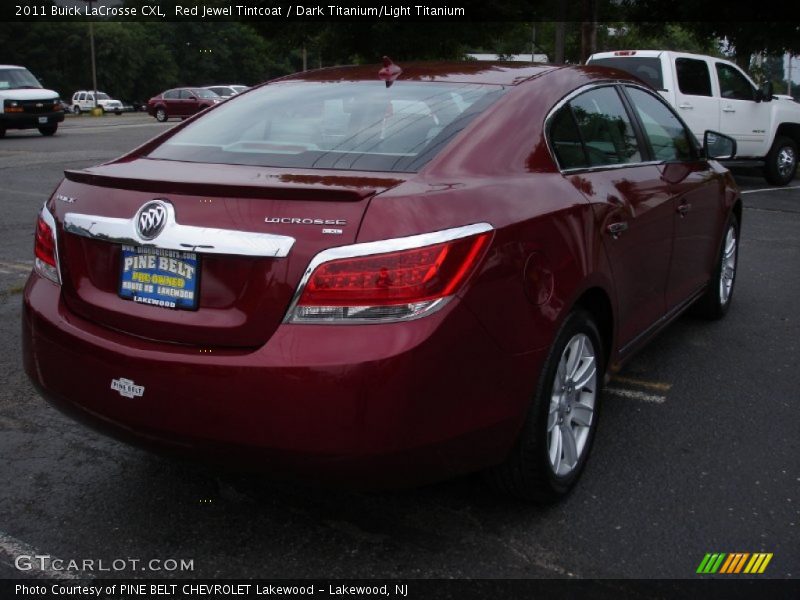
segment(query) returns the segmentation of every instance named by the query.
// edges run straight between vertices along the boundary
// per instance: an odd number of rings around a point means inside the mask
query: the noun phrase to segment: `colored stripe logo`
[[[773,553],[707,553],[704,557],[697,569],[696,573],[701,574],[760,574],[765,572],[767,566],[773,557]]]

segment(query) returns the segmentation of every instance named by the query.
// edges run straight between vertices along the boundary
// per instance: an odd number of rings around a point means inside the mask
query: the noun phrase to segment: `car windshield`
[[[34,88],[41,89],[42,87],[38,80],[26,69],[22,68],[15,68],[11,69],[0,69],[0,90],[5,89]]]
[[[204,89],[193,89],[192,91],[197,97],[205,99],[211,99],[219,97],[217,94],[210,90]]]
[[[379,171],[415,172],[430,160],[477,115],[501,96],[505,88],[490,85],[407,82],[397,82],[388,88],[382,81],[369,82],[291,82],[268,85],[228,101],[173,136],[150,154],[151,158],[196,162],[306,168]]]
[[[110,98],[108,95],[102,92],[98,92],[97,95],[97,99],[100,100],[109,100]]]

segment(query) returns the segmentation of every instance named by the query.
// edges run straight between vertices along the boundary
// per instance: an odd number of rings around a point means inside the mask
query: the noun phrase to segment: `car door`
[[[692,58],[679,56],[674,59],[674,66],[677,80],[676,99],[676,105],[678,113],[688,126],[697,139],[701,140],[705,129],[717,130],[720,125],[720,99],[714,95],[708,61],[701,58]]]
[[[199,111],[199,101],[196,95],[190,90],[186,89],[180,91],[181,116],[190,116]]]
[[[565,176],[581,179],[577,186],[591,203],[614,279],[618,319],[618,338],[622,346],[629,344],[663,316],[665,310],[664,295],[669,266],[673,223],[671,199],[656,165],[648,162],[643,154],[642,142],[633,126],[632,119],[614,85],[596,87],[576,96],[554,117],[551,127],[551,140],[560,165]]]
[[[717,232],[722,230],[725,214],[720,198],[720,178],[700,153],[688,130],[675,113],[661,98],[639,87],[625,85],[624,89],[639,122],[651,155],[659,164],[662,179],[672,195],[671,205],[674,219],[672,254],[665,294],[666,311],[678,307],[701,290],[710,278],[717,252]]]
[[[747,77],[733,65],[716,61],[715,67],[718,78],[721,100],[720,131],[734,138],[737,143],[737,155],[744,157],[759,157],[765,154],[764,147],[770,119],[770,108],[768,104],[756,101],[757,91]]]

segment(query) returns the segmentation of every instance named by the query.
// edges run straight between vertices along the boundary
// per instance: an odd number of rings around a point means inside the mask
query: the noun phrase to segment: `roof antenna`
[[[388,56],[383,56],[383,66],[378,73],[379,79],[385,81],[386,88],[389,88],[399,76],[402,72],[402,69],[391,60]]]

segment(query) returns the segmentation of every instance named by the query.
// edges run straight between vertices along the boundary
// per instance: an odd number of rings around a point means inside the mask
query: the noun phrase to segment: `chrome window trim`
[[[551,123],[557,112],[577,96],[594,89],[605,87],[612,87],[616,88],[621,85],[631,86],[652,94],[652,90],[643,85],[628,81],[616,80],[597,83],[587,84],[574,90],[565,96],[549,110],[544,122],[544,136],[546,145],[553,161],[561,174],[567,175],[586,172],[593,172],[612,169],[629,168],[651,165],[664,164],[664,160],[643,161],[628,163],[619,163],[586,167],[562,168],[558,160],[550,139],[550,129]]]
[[[284,258],[288,255],[295,241],[293,237],[273,234],[186,225],[176,222],[174,207],[168,201],[161,199],[167,207],[166,223],[161,233],[153,240],[146,240],[139,235],[136,226],[136,215],[130,219],[106,217],[68,212],[64,218],[64,230],[75,235],[114,243],[150,247],[167,250],[188,251],[209,254],[216,254]]]
[[[311,275],[317,267],[324,263],[339,259],[359,257],[418,248],[451,241],[495,230],[493,226],[486,222],[481,222],[464,226],[443,230],[404,237],[348,245],[331,248],[322,251],[313,257],[304,273],[283,319],[283,323],[296,323],[292,320],[299,300]],[[452,296],[440,300],[432,305],[431,309],[422,314],[411,317],[377,321],[363,320],[361,322],[380,323],[395,322],[414,319],[431,314],[445,305]],[[334,324],[354,324],[360,322],[354,319],[338,321]],[[321,321],[317,324],[326,324]],[[304,324],[309,322],[305,322],[295,324]]]

